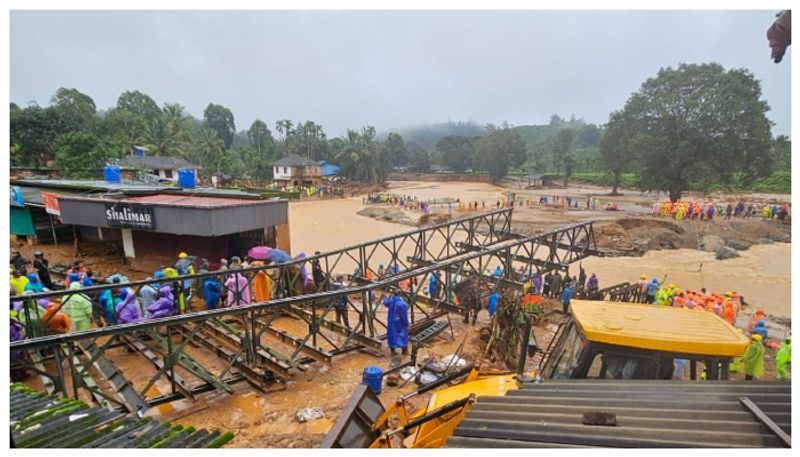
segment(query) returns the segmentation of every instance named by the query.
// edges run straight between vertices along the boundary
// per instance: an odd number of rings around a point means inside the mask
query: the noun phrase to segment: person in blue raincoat
[[[387,315],[387,343],[392,354],[396,354],[396,349],[400,347],[403,355],[408,353],[408,345],[409,335],[408,331],[409,325],[408,310],[408,306],[402,298],[396,294],[393,294],[387,298],[382,294],[380,298],[385,306],[388,308]]]
[[[560,296],[560,301],[562,304],[563,310],[565,314],[569,312],[570,305],[571,303],[571,299],[573,295],[572,285],[568,283],[564,288]]]
[[[205,279],[203,286],[203,296],[208,310],[214,309],[217,307],[220,301],[221,293],[221,285],[215,276],[210,276]]]
[[[439,283],[440,279],[437,277],[441,274],[438,271],[430,274],[429,281],[428,289],[429,297],[433,300],[438,300],[439,296]]]
[[[496,312],[498,303],[500,298],[500,294],[496,291],[489,295],[487,302],[487,308],[490,318],[492,318]]]
[[[496,267],[493,272],[493,276],[496,277],[501,277],[502,275],[502,269],[500,266],[496,266]]]

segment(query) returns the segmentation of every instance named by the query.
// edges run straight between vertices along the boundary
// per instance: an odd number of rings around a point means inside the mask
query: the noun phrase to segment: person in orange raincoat
[[[271,298],[271,281],[265,271],[262,270],[255,273],[251,286],[253,298],[257,302],[269,301]],[[263,266],[263,262],[257,261],[253,262],[252,266]]]
[[[69,318],[65,313],[58,311],[59,305],[50,302],[41,319],[44,322],[49,332],[57,334],[65,334],[69,332],[71,323]]]
[[[747,327],[747,332],[748,336],[752,331],[753,328],[759,320],[764,320],[765,316],[765,313],[763,309],[760,308],[756,310],[754,315]]]
[[[735,313],[733,305],[730,300],[724,299],[722,302],[722,313],[723,311],[722,317],[728,322],[733,325],[735,317]]]

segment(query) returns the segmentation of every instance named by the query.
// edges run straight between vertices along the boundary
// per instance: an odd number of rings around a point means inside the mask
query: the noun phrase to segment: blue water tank
[[[120,167],[116,165],[108,164],[104,166],[103,171],[104,180],[109,183],[121,183],[121,176]]]
[[[373,391],[376,395],[381,393],[382,385],[382,381],[383,373],[381,367],[372,366],[368,366],[363,370],[362,383],[368,385]]]
[[[145,157],[145,150],[143,147],[139,146],[133,146],[133,151],[134,157]]]
[[[196,179],[195,170],[189,169],[178,169],[178,183],[180,188],[185,189],[194,189],[196,186]]]

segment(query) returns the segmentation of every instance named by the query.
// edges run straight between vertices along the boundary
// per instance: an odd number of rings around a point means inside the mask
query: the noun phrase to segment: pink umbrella
[[[258,260],[262,260],[266,261],[268,258],[270,248],[267,246],[256,246],[251,248],[250,248],[248,252],[248,256],[254,259]]]

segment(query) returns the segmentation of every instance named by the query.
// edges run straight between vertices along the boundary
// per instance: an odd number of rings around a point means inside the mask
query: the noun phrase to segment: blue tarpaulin
[[[327,163],[326,161],[319,161],[320,165],[321,173],[323,177],[335,176],[341,172],[341,166]]]

